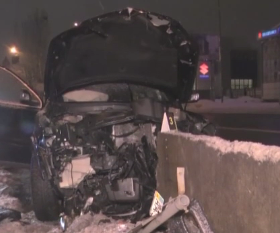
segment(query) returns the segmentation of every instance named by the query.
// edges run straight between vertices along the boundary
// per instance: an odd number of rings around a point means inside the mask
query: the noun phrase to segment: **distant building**
[[[220,98],[222,95],[232,97],[240,96],[251,93],[253,88],[257,87],[258,73],[258,51],[244,44],[243,41],[240,42],[228,37],[222,37],[221,46],[221,57],[222,61],[221,66],[221,70],[219,69],[220,55],[219,49],[220,47],[220,37],[216,35],[197,34],[193,34],[199,45],[200,52],[198,69],[194,89],[200,93],[201,98]]]
[[[200,97],[209,99],[214,98],[221,95],[221,82],[219,79],[219,72],[218,68],[219,64],[219,36],[214,35],[198,34],[192,34],[198,43],[199,47],[199,63],[195,82],[194,89],[200,93]]]
[[[258,39],[260,42],[261,47],[262,73],[262,79],[263,99],[272,101],[273,100],[280,100],[280,25],[277,25],[269,30],[260,32],[258,34]]]
[[[254,90],[257,86],[258,76],[258,51],[255,49],[232,49],[230,52],[230,61],[231,89],[231,93],[232,97],[244,95],[248,95],[253,88]]]

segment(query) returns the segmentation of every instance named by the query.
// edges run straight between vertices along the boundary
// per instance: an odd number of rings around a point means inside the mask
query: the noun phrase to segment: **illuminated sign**
[[[266,31],[267,32],[262,32],[262,38],[270,36],[275,35],[277,34],[277,30],[275,28],[274,30]]]
[[[266,38],[272,36],[274,36],[280,34],[280,28],[276,29],[273,29],[268,31],[260,32],[258,34],[258,39]]]
[[[209,67],[206,63],[202,63],[199,68],[200,72],[200,73],[199,77],[202,78],[209,78]]]

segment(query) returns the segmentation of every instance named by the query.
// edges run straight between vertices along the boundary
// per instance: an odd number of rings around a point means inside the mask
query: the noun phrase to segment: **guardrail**
[[[203,208],[207,218],[215,233],[245,233],[249,232],[260,233],[279,233],[280,229],[279,213],[280,205],[279,192],[280,194],[280,165],[279,161],[280,153],[280,148],[276,147],[270,147],[257,144],[248,144],[240,142],[231,143],[219,138],[197,137],[187,134],[169,134],[161,133],[158,138],[157,146],[158,150],[159,162],[157,173],[158,185],[158,190],[167,201],[170,196],[174,197],[178,194],[177,179],[177,168],[181,167],[185,168],[185,181],[186,193],[190,198],[194,198],[198,200]],[[223,145],[223,150],[219,150],[219,145]],[[216,144],[212,148],[210,141]],[[246,149],[249,153],[243,153]]]

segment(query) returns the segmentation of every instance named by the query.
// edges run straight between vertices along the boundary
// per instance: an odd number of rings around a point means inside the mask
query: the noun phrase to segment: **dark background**
[[[15,22],[19,22],[36,8],[44,8],[48,13],[53,36],[66,29],[72,27],[74,22],[83,20],[96,15],[106,12],[123,8],[129,6],[146,9],[166,14],[179,20],[189,30],[201,33],[213,33],[218,34],[218,8],[217,0],[198,0],[194,1],[178,0],[97,0],[10,0],[2,0],[0,10],[0,30],[1,34],[0,41],[0,58],[3,56],[7,46],[10,46],[12,36],[13,36]],[[241,38],[251,43],[256,43],[257,32],[263,29],[267,29],[272,27],[280,22],[279,16],[280,0],[269,0],[271,1],[258,0],[254,1],[250,0],[220,0],[222,21],[222,35],[237,38]]]

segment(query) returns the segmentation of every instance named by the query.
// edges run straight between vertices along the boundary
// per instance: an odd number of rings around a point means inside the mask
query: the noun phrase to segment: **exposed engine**
[[[148,213],[150,208],[156,186],[156,179],[155,175],[157,162],[157,156],[155,152],[156,137],[156,133],[159,127],[154,124],[145,122],[134,123],[129,121],[122,123],[116,123],[117,114],[111,115],[106,114],[106,122],[95,115],[78,116],[65,115],[54,120],[44,119],[45,125],[41,141],[37,144],[42,146],[41,153],[44,164],[48,164],[47,172],[54,185],[55,190],[61,197],[64,204],[64,212],[70,214],[74,211],[76,215],[85,210],[85,205],[89,206],[91,210],[95,212],[101,211],[105,214],[111,216],[130,216],[133,221],[141,218]],[[107,120],[111,118],[115,120],[111,123]],[[86,201],[91,201],[90,206]],[[118,119],[123,119],[122,115]],[[50,124],[45,124],[47,120]]]

